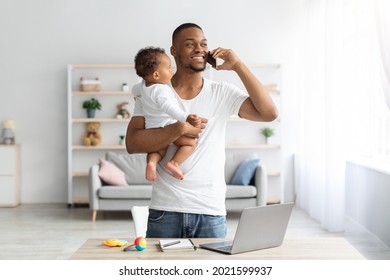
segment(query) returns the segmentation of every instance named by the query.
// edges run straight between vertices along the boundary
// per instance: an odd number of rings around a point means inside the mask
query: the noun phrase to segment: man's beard
[[[194,67],[193,65],[189,64],[184,64],[180,58],[179,59],[178,64],[182,66],[182,68],[192,70],[190,71],[196,73],[203,72],[206,68],[206,61],[203,66],[199,67]]]
[[[199,73],[199,72],[203,72],[205,70],[206,66],[206,64],[204,64],[204,66],[200,68],[196,68],[190,64],[186,67],[188,68],[194,72]]]

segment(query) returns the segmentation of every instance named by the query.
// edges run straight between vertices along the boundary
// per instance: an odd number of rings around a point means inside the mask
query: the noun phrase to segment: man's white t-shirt
[[[175,145],[169,145],[166,156],[159,163],[157,169],[157,179],[153,184],[151,201],[149,208],[158,210],[211,215],[226,215],[225,201],[226,185],[224,173],[225,157],[225,132],[227,119],[233,115],[237,115],[241,106],[248,94],[237,87],[223,82],[215,82],[204,78],[204,83],[201,92],[194,98],[190,100],[183,100],[175,93],[178,102],[186,112],[209,119],[198,139],[196,149],[180,166],[184,176],[184,180],[179,180],[173,177],[170,171],[166,169],[165,164],[171,159],[177,148]],[[137,98],[133,116],[142,116],[142,104]]]

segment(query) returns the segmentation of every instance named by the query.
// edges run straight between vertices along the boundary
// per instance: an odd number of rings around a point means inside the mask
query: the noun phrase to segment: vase
[[[95,116],[95,114],[96,110],[94,109],[87,109],[87,117],[90,118],[94,118]]]

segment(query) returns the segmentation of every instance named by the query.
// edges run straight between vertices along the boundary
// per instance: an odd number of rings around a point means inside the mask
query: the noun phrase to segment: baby
[[[170,59],[163,48],[150,47],[140,49],[135,58],[135,68],[137,75],[143,78],[143,81],[133,87],[133,92],[135,96],[141,99],[146,129],[163,127],[178,121],[184,122],[188,121],[192,126],[201,127],[201,120],[197,115],[187,113],[181,108],[178,100],[176,94],[168,84],[173,76]],[[184,175],[180,168],[180,164],[189,157],[196,147],[196,139],[186,136],[182,136],[173,143],[179,147],[171,160],[167,162],[166,167],[176,179],[184,180]],[[147,155],[146,180],[151,181],[156,181],[156,169],[158,162],[166,155],[166,148],[164,149]]]

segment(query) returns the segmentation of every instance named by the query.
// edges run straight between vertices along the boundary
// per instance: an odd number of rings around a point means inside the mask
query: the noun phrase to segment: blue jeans
[[[146,236],[148,238],[225,238],[227,230],[226,223],[226,216],[217,216],[200,214],[196,214],[173,212],[149,209],[149,214],[147,231]]]

